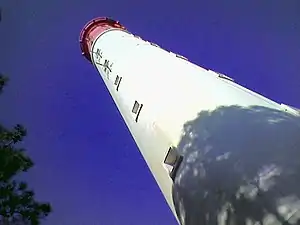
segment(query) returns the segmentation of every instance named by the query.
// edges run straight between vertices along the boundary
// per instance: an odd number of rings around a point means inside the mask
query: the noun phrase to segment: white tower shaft
[[[276,103],[235,83],[231,78],[213,71],[207,70],[189,62],[186,58],[163,49],[128,32],[121,27],[110,27],[95,36],[89,49],[91,61],[97,69],[130,131],[137,145],[175,216],[178,215],[180,221],[184,223],[187,212],[182,212],[180,202],[175,211],[172,189],[175,179],[180,184],[181,174],[176,173],[182,161],[189,162],[185,155],[184,146],[180,152],[176,151],[185,133],[184,128],[187,123],[196,119],[201,111],[211,112],[221,107],[235,106],[240,108],[263,107],[281,112],[288,111],[289,115],[297,117],[299,113],[296,109]],[[181,173],[184,174],[184,168]],[[188,224],[197,224],[191,222]]]

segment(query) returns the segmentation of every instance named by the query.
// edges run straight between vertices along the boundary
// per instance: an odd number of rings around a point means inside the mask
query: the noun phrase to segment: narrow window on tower
[[[117,85],[119,82],[120,78],[117,74],[114,84]]]
[[[136,101],[135,102],[132,109],[132,113],[136,114],[136,116],[135,121],[138,122],[138,118],[140,113],[143,106],[143,104],[141,104]]]
[[[140,106],[140,105],[136,100],[132,109],[132,113],[137,114],[138,110]]]
[[[175,147],[170,147],[166,156],[164,160],[164,164],[165,164],[169,173],[169,175],[174,182],[176,175],[176,174],[179,167],[183,159],[183,158],[177,151]]]
[[[118,75],[117,75],[115,80],[114,85],[118,86],[116,88],[117,92],[119,90],[119,86],[122,79],[122,77],[121,77]]]
[[[218,75],[218,77],[224,79],[234,82],[234,79],[231,78],[223,74],[216,72]]]
[[[177,54],[176,53],[176,57],[179,58],[183,59],[187,61],[189,60],[185,57],[181,55]]]
[[[151,45],[156,47],[160,48],[160,46],[152,42],[150,42]]]

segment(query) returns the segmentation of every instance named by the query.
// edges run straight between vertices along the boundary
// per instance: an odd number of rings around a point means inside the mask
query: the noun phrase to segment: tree
[[[16,179],[16,175],[22,172],[27,172],[34,164],[30,158],[25,153],[25,149],[19,148],[19,144],[27,134],[26,129],[18,123],[14,128],[10,130],[0,125],[0,225],[36,225],[40,224],[41,220],[48,216],[52,209],[50,204],[36,201],[34,193],[30,188],[29,190],[27,183]],[[0,94],[8,80],[7,78],[0,74]]]
[[[276,109],[264,106],[254,105],[246,107],[235,105],[219,107],[213,110],[201,110],[196,118],[184,124],[181,138],[177,146],[177,151],[183,158],[175,178],[172,189],[173,202],[179,219],[184,225],[211,225],[219,224],[234,225],[257,224],[279,224],[283,225],[294,224],[300,225],[299,209],[300,195],[300,165],[299,161],[300,151],[300,117],[280,109]]]
[[[8,78],[4,76],[1,74],[0,75],[0,93],[2,93],[2,91],[5,85],[8,81]]]

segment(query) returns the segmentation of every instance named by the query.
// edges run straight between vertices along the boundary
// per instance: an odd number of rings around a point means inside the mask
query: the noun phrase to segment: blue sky
[[[278,102],[300,107],[300,2],[296,0],[285,1],[273,0],[260,1],[256,0],[246,1],[229,0],[225,1],[137,1],[91,1],[76,0],[72,1],[0,0],[3,20],[0,24],[0,71],[8,75],[11,80],[0,100],[1,108],[0,121],[9,127],[18,122],[26,126],[29,135],[23,143],[37,165],[25,177],[36,192],[38,198],[52,203],[54,211],[45,223],[47,225],[78,225],[91,224],[120,225],[154,225],[177,224],[174,219],[128,131],[96,70],[81,55],[78,38],[80,32],[85,23],[94,17],[107,16],[120,21],[129,31],[166,49],[183,55],[196,64],[228,75],[244,86]]]

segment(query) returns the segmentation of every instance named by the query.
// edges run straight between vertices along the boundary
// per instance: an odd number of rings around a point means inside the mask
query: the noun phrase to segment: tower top
[[[92,45],[95,39],[98,36],[105,31],[112,28],[126,29],[119,22],[106,17],[100,17],[92,20],[87,23],[82,30],[80,34],[80,39],[79,37],[81,51],[83,56],[90,61],[91,61],[91,57],[90,53]]]

